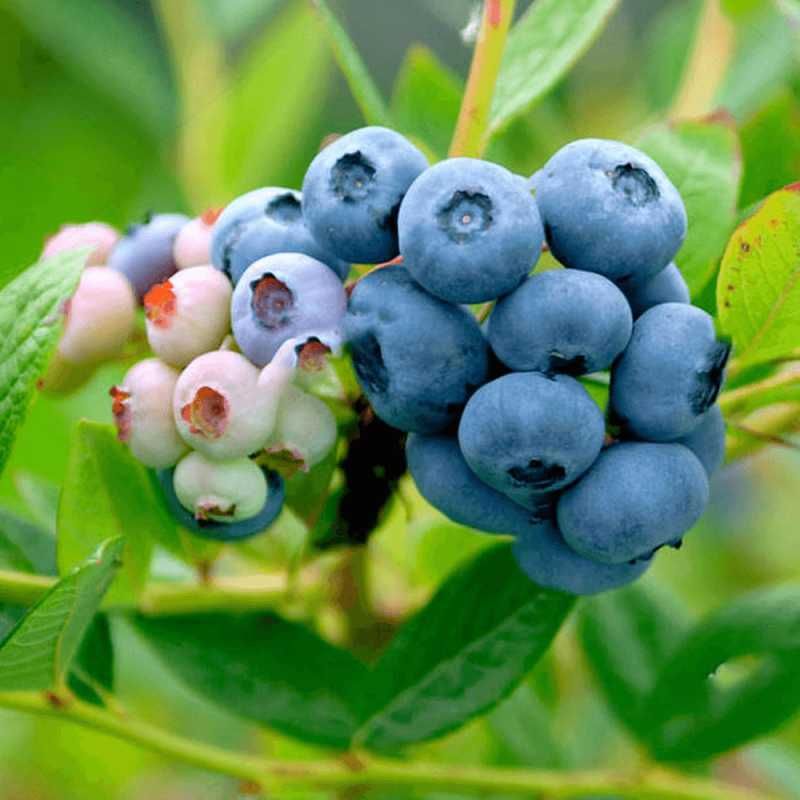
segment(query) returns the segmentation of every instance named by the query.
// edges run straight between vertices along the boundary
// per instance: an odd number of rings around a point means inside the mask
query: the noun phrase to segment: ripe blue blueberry
[[[709,476],[717,470],[723,463],[725,454],[725,438],[726,430],[725,421],[719,406],[713,405],[703,416],[692,432],[676,441],[688,448],[697,456]]]
[[[143,223],[130,225],[111,251],[108,262],[108,267],[124,274],[132,284],[140,300],[152,285],[166,281],[177,269],[173,255],[173,244],[180,230],[190,219],[183,214],[159,214],[146,217]]]
[[[492,487],[526,507],[536,507],[540,494],[560,489],[574,482],[591,466],[601,449],[605,434],[603,414],[579,382],[570,377],[560,375],[549,377],[533,371],[506,375],[483,386],[470,399],[464,411],[458,430],[459,442],[466,461],[479,477]]]
[[[474,317],[465,309],[442,301],[426,293],[402,266],[389,266],[370,273],[359,281],[353,289],[345,322],[345,331],[359,383],[378,416],[388,424],[403,430],[435,434],[453,425],[472,392],[486,381],[489,367],[488,346]]]
[[[323,247],[313,238],[304,221],[301,194],[293,190],[276,187],[267,187],[249,192],[237,198],[226,207],[215,223],[212,231],[211,254],[213,265],[227,274],[235,285],[245,270],[254,262],[266,256],[284,252],[302,253],[325,263],[344,281],[350,269],[350,264],[337,258],[333,253]]]
[[[425,156],[400,134],[382,127],[365,127],[341,137],[321,151],[312,162],[303,181],[303,215],[314,238],[326,249],[348,262],[373,263],[389,261],[398,255],[397,214],[403,197],[411,184],[428,166]]]
[[[610,398],[615,418],[627,433],[648,441],[670,441],[689,434],[699,423],[703,415],[715,402],[724,378],[724,371],[730,351],[730,345],[717,340],[712,319],[706,312],[691,305],[675,303],[666,303],[652,307],[635,321],[630,342],[612,369]]]
[[[702,515],[708,500],[709,486],[704,468],[695,455],[683,445],[631,442],[612,445],[603,451],[595,463],[577,483],[562,494],[557,507],[558,525],[567,543],[579,554],[608,564],[621,564],[650,558],[656,550],[666,545],[679,546],[684,535]]]
[[[651,563],[648,558],[635,563],[611,564],[600,563],[580,555],[567,545],[554,522],[547,520],[520,533],[514,545],[513,553],[522,571],[533,581],[541,586],[577,595],[589,595],[599,593],[631,583],[643,574]]]
[[[687,220],[684,206],[679,193],[659,166],[643,153],[622,143],[597,139],[584,139],[567,144],[549,160],[535,179],[536,198],[552,253],[564,266],[601,273],[613,281],[645,280],[665,268],[680,248],[686,233]]]
[[[688,287],[679,269],[674,263],[670,264],[654,276],[642,282],[628,282],[620,286],[628,301],[635,319],[652,307],[659,304],[671,302],[687,304],[691,301]]]
[[[628,343],[632,328],[632,315],[625,297],[616,286],[601,275],[583,271],[558,269],[541,273],[528,278],[519,288],[498,301],[489,319],[488,337],[493,350],[506,365],[514,370],[556,372],[577,375],[598,371],[607,368]]]
[[[279,253],[258,260],[246,269],[234,291],[231,303],[231,317],[233,333],[239,348],[256,365],[263,366],[267,364],[285,341],[298,337],[316,337],[327,343],[340,340],[340,329],[347,305],[347,298],[341,282],[334,272],[321,262],[301,253]]]
[[[444,300],[456,303],[475,303],[494,299],[515,289],[538,261],[544,236],[536,204],[522,179],[497,164],[470,158],[456,158],[441,162],[422,173],[413,183],[401,205],[398,220],[400,252],[410,273],[425,289]]]

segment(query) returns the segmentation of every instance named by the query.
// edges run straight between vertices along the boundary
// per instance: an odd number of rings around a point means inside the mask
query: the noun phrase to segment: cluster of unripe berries
[[[715,403],[728,354],[707,313],[690,305],[688,290],[673,260],[686,234],[686,213],[678,192],[655,162],[632,147],[610,141],[582,139],[563,148],[528,181],[489,161],[454,157],[430,167],[424,155],[400,134],[369,126],[335,140],[314,157],[299,192],[277,188],[258,189],[236,199],[219,214],[192,220],[176,215],[156,215],[115,242],[106,228],[92,228],[93,260],[109,285],[122,279],[132,320],[134,292],[144,305],[148,339],[156,357],[136,365],[112,392],[119,432],[139,460],[158,470],[174,512],[200,530],[229,539],[263,529],[280,509],[281,478],[260,468],[265,451],[289,452],[305,468],[319,461],[335,443],[336,427],[325,404],[292,384],[296,363],[347,342],[359,383],[377,416],[406,433],[409,469],[421,493],[449,518],[479,530],[515,535],[517,561],[540,584],[582,594],[616,587],[639,577],[662,545],[677,546],[702,513],[708,498],[708,476],[724,458],[724,421]],[[69,359],[71,319],[93,268],[87,268],[68,316],[61,356]],[[355,282],[348,297],[342,284],[353,264],[380,264]],[[531,274],[546,246],[561,266]],[[585,388],[605,384],[609,398],[602,409]],[[470,304],[490,313],[482,326]],[[75,247],[75,231],[58,234]]]

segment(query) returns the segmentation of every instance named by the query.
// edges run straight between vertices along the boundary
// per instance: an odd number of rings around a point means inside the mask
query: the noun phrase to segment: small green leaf
[[[490,134],[496,134],[515,118],[526,111],[561,79],[588,48],[603,28],[618,4],[618,0],[537,0],[514,26],[509,35],[496,86],[490,116]]]
[[[432,599],[397,635],[375,668],[365,719],[354,740],[360,745],[384,751],[435,737],[453,729],[499,702],[513,689],[547,649],[573,605],[574,597],[542,589],[529,581],[518,568],[508,543],[488,548],[456,572],[440,588]]]
[[[322,461],[307,472],[298,472],[286,481],[286,505],[296,513],[305,523],[311,527],[315,525],[323,510],[337,465],[337,455],[335,447]]]
[[[13,479],[14,485],[32,518],[54,537],[56,530],[57,512],[60,490],[58,485],[39,475],[22,470],[14,472]]]
[[[755,593],[737,600],[711,615],[697,625],[662,667],[654,688],[642,707],[642,716],[650,727],[648,737],[650,748],[659,759],[673,761],[699,761],[728,750],[769,732],[792,716],[800,706],[800,587],[785,586]]]
[[[109,621],[107,616],[99,614],[93,620],[79,648],[68,679],[70,688],[79,698],[96,705],[103,705],[103,693],[113,691],[114,679],[114,654]]]
[[[108,598],[108,604],[135,601],[147,577],[154,540],[176,535],[175,526],[159,502],[147,472],[118,440],[111,426],[83,420],[74,429],[58,514],[58,563],[62,575],[83,559],[108,537],[122,537],[125,543],[125,565]]]
[[[737,200],[741,175],[741,164],[737,132],[728,117],[714,116],[701,120],[681,122],[671,126],[663,125],[652,129],[638,142],[638,146],[659,163],[680,192],[686,206],[688,219],[688,234],[676,260],[693,296],[700,292],[714,274],[728,238],[735,224]]]
[[[7,461],[17,429],[24,418],[38,378],[45,368],[61,333],[60,310],[63,303],[75,290],[88,253],[84,250],[62,254],[36,263],[0,291],[0,472]]]
[[[271,614],[236,616],[208,614],[188,617],[136,618],[136,628],[167,666],[198,694],[232,712],[303,740],[325,746],[346,748],[357,723],[357,706],[368,680],[367,668],[349,653],[324,641],[309,629]]]
[[[37,602],[0,644],[0,690],[11,691],[56,689],[60,687],[88,628],[120,564],[123,543],[116,539],[104,543],[92,557],[63,578]]]
[[[0,508],[0,565],[9,568],[32,572],[45,575],[55,575],[57,571],[55,561],[55,538],[45,529],[20,517],[5,509]]]
[[[641,706],[644,698],[653,688],[660,669],[665,660],[677,647],[689,625],[685,612],[672,598],[663,593],[636,586],[627,588],[588,599],[581,607],[579,617],[579,633],[584,652],[602,691],[615,714],[634,734],[641,735],[647,727],[647,721],[641,718]]]
[[[348,34],[331,10],[326,0],[312,0],[323,23],[323,27],[332,48],[335,57],[357,104],[366,122],[371,125],[389,125],[389,115],[386,105],[364,62]]]
[[[281,0],[202,0],[205,11],[211,20],[215,31],[228,41],[235,41],[241,36],[251,34],[256,27],[264,23]]]
[[[731,336],[740,362],[750,364],[768,360],[784,355],[796,349],[800,340],[800,202],[800,184],[794,184],[770,195],[756,212],[736,229],[727,246],[717,284],[717,301],[722,331]]]

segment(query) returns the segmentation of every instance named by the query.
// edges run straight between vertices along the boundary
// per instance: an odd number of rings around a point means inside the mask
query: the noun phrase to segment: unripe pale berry
[[[122,350],[133,330],[135,322],[136,302],[132,288],[125,277],[104,267],[87,267],[82,274],[76,292],[65,304],[65,328],[57,352],[64,360],[77,364],[90,364],[114,357]]]
[[[162,469],[174,465],[188,448],[178,434],[172,412],[172,400],[179,373],[158,359],[152,358],[140,362],[130,369],[121,383],[109,390],[113,401],[112,409],[120,440],[127,443],[133,455],[148,467]]]
[[[102,222],[88,222],[90,223],[64,225],[54,234],[46,239],[42,253],[42,258],[48,258],[63,252],[84,247],[92,247],[86,262],[86,266],[98,266],[106,264],[110,252],[119,238],[118,230]]]
[[[223,208],[213,208],[208,210],[200,216],[189,221],[180,229],[173,246],[173,256],[177,269],[180,270],[195,266],[211,265],[211,232],[214,223],[222,212]]]
[[[152,287],[143,298],[148,341],[155,354],[173,366],[183,367],[195,358],[219,347],[229,330],[231,286],[226,276],[208,265],[189,268],[175,274],[168,280]]]
[[[260,512],[267,500],[267,483],[262,469],[249,459],[245,457],[224,461],[211,461],[198,452],[191,452],[178,463],[173,476],[175,494],[182,505],[198,519],[232,523],[254,517]]]

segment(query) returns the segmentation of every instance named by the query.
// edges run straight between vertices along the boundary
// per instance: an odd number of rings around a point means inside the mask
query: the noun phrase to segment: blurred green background
[[[199,212],[260,184],[299,186],[305,168],[326,135],[363,124],[310,4],[302,0],[24,0],[0,0],[0,241],[0,287],[36,259],[45,236],[65,222],[101,219],[121,227],[149,210]],[[586,134],[633,141],[648,125],[664,118],[679,93],[703,4],[697,0],[627,0],[566,80],[492,144],[489,156],[528,175],[564,142]],[[800,570],[800,455],[789,448],[774,447],[724,470],[715,483],[712,509],[680,553],[662,556],[644,580],[696,613],[715,608],[748,589],[796,579]],[[638,752],[595,691],[569,624],[530,679],[493,712],[440,742],[415,749],[429,758],[477,763],[573,768],[632,763]],[[48,721],[0,711],[0,800],[199,800],[238,797],[236,782],[198,773],[105,737]],[[469,0],[343,0],[333,3],[402,125],[425,133],[435,155],[444,155],[471,52],[462,35],[474,4]],[[715,98],[740,124],[744,163],[741,209],[800,175],[800,8],[790,0],[727,2],[734,52]],[[375,604],[388,618],[418,604],[456,563],[485,545],[485,539],[451,525],[426,506],[408,483],[368,550]],[[43,524],[52,524],[51,501],[64,473],[70,429],[80,416],[109,421],[106,390],[126,369],[123,363],[105,368],[77,396],[36,400],[0,485],[0,503]],[[236,720],[190,695],[162,668],[120,619],[114,624],[119,694],[154,721],[216,743],[293,757],[310,752],[304,746]],[[775,735],[721,760],[714,768],[724,775],[800,798],[800,718]],[[267,558],[281,559],[294,534],[291,519],[284,519]],[[421,105],[414,101],[413,80],[427,70],[434,76]],[[720,43],[710,39],[703,44],[712,53]]]

